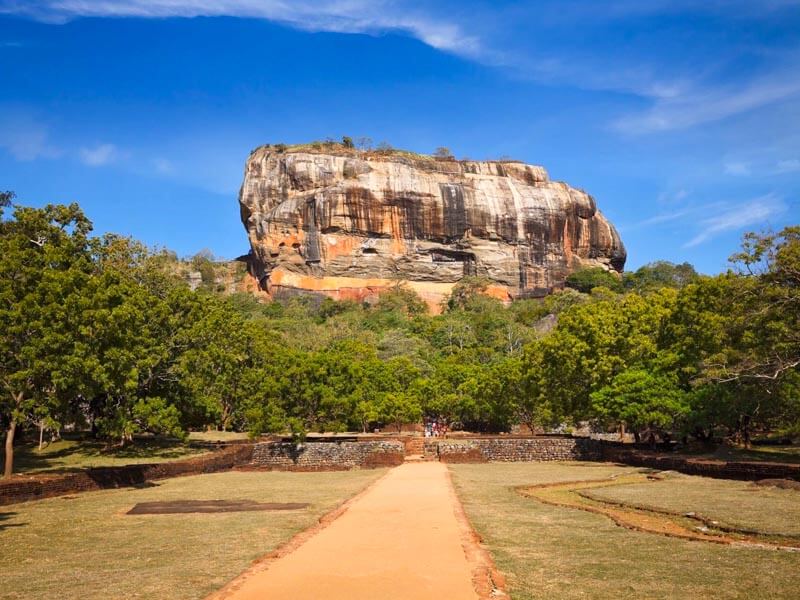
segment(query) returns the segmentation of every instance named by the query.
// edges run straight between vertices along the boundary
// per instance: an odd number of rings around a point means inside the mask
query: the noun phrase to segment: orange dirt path
[[[455,600],[479,598],[472,581],[480,562],[470,547],[469,530],[459,517],[460,507],[452,489],[446,466],[437,462],[408,462],[394,469],[352,502],[343,514],[292,552],[270,563],[266,569],[246,573],[221,594],[226,600],[307,599],[352,600],[356,599]],[[472,555],[468,560],[465,549]]]

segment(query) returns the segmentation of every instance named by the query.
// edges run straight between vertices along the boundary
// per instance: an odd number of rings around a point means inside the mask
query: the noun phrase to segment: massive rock
[[[371,299],[398,281],[404,281],[434,308],[465,275],[483,276],[492,282],[486,292],[505,301],[521,297],[541,296],[562,287],[568,274],[579,268],[596,266],[621,272],[627,255],[616,229],[599,211],[592,196],[565,183],[550,181],[544,168],[511,161],[446,160],[400,152],[364,153],[338,146],[289,148],[263,146],[250,153],[240,194],[241,217],[251,242],[250,270],[272,297],[301,292],[317,292],[339,299]]]

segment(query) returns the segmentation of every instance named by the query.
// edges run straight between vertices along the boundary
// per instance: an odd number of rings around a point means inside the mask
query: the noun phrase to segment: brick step
[[[422,455],[424,451],[424,438],[420,437],[419,438],[415,437],[407,441],[405,445],[405,451],[407,455]]]

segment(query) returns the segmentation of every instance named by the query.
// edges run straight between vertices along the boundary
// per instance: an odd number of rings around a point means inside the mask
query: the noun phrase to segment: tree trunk
[[[39,440],[38,451],[41,452],[43,448],[44,428],[44,423],[42,420],[39,424]]]
[[[15,419],[12,418],[6,433],[5,448],[4,478],[10,478],[13,471],[13,462],[14,448],[13,448],[15,433],[17,424]]]
[[[743,441],[745,448],[749,450],[752,446],[750,434],[750,426],[751,418],[749,415],[745,415],[742,420],[742,435]]]

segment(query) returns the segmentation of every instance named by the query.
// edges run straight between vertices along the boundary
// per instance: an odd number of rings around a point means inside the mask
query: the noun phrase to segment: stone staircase
[[[408,462],[424,460],[424,437],[419,436],[415,436],[405,441],[405,461]]]

